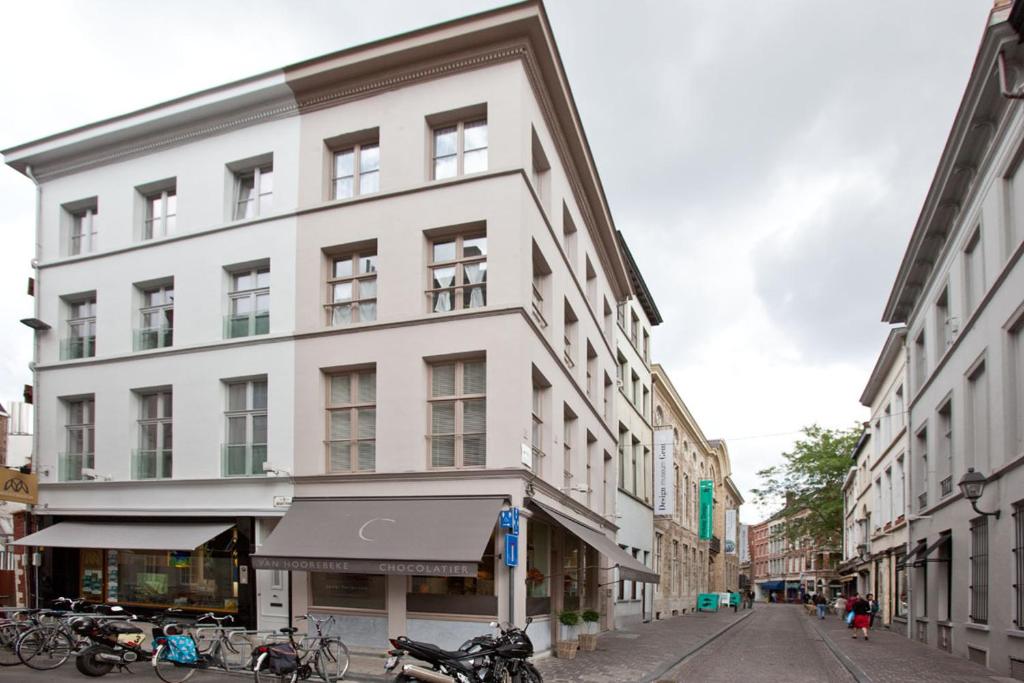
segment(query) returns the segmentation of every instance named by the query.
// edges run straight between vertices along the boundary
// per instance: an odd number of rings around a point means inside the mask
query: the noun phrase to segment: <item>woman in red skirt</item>
[[[868,629],[870,626],[870,603],[859,596],[852,606],[852,610],[854,614],[853,625],[854,631],[853,638],[857,639],[857,628],[861,631],[865,640],[868,640]]]

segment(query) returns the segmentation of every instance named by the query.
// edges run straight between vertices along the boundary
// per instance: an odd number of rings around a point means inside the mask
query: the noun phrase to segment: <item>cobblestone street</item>
[[[755,682],[760,683],[908,683],[993,683],[1010,681],[985,668],[882,629],[873,630],[869,641],[853,640],[840,618],[830,615],[824,622],[805,615],[801,608],[787,605],[759,605],[752,611],[692,614],[636,626],[602,635],[596,652],[580,653],[574,661],[547,657],[536,661],[546,683],[680,683],[687,680],[711,683]],[[80,681],[84,679],[70,662],[56,672],[34,672],[21,666],[0,669],[0,682]],[[355,655],[347,681],[390,681],[381,673],[382,658]],[[146,663],[133,667],[134,675],[112,673],[104,679],[112,681],[157,680]],[[204,671],[195,681],[249,680]]]

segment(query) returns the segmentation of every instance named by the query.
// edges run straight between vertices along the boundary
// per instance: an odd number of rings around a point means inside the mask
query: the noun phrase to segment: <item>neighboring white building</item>
[[[662,322],[660,314],[623,237],[619,232],[619,239],[633,286],[633,295],[618,302],[616,314],[615,343],[617,357],[618,477],[616,503],[617,543],[645,566],[654,568],[653,459],[651,344],[651,329]],[[620,576],[616,597],[616,626],[652,618],[654,595],[653,585],[625,579]]]
[[[629,497],[647,512],[646,537],[632,511],[616,518],[616,353],[627,353],[646,390],[624,421],[650,451],[649,326],[626,262],[540,2],[519,4],[342,51],[9,149],[5,161],[39,184],[36,317],[53,328],[37,334],[35,375],[41,496],[34,520],[43,529],[24,543],[45,547],[42,591],[154,608],[170,605],[235,614],[239,623],[270,628],[306,611],[335,614],[349,644],[380,648],[399,633],[453,647],[494,619],[542,621],[530,631],[539,651],[549,649],[560,609],[597,609],[613,625],[620,607],[611,598],[615,575],[657,582],[650,569],[649,465],[637,470]],[[613,331],[614,301],[644,317],[643,340],[624,348]],[[522,509],[518,567],[508,568],[499,508]]]
[[[1011,10],[1005,2],[991,11],[962,101],[898,273],[883,316],[885,323],[906,325],[910,382],[905,398],[909,411],[908,487],[910,610],[908,633],[913,638],[989,666],[1003,676],[1019,676],[1024,668],[1024,381],[1024,175],[1024,104],[1001,90],[1020,92],[1024,49],[1020,34],[1024,9],[1018,1]],[[959,484],[972,469],[987,481],[976,507],[964,497]]]

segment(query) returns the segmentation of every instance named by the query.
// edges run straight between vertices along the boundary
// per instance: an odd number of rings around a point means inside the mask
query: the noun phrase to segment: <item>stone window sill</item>
[[[964,625],[967,629],[976,631],[985,632],[990,632],[990,625],[971,623],[965,623]]]
[[[1005,632],[1007,636],[1020,639],[1024,639],[1024,630],[1012,629],[1007,629]]]

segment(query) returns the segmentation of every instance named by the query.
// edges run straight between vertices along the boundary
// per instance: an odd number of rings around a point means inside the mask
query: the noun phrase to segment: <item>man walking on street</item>
[[[880,606],[877,600],[872,594],[868,594],[866,598],[869,604],[869,608],[870,623],[869,628],[873,628],[876,617],[880,609]]]
[[[818,618],[824,621],[827,601],[823,594],[817,593],[814,598],[814,602]]]

